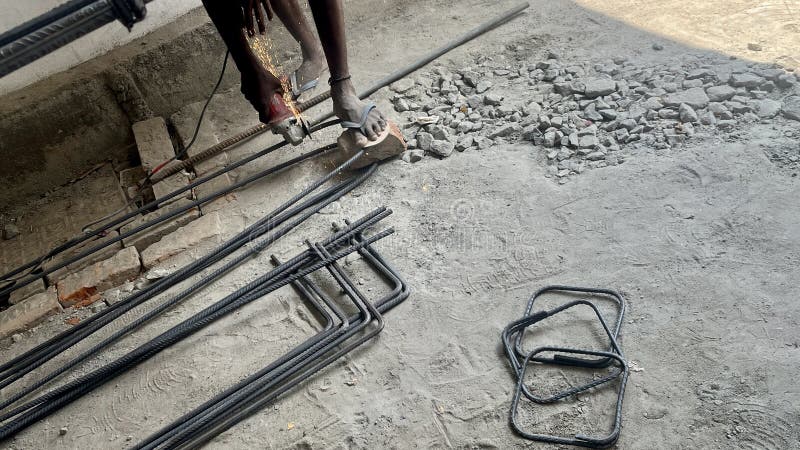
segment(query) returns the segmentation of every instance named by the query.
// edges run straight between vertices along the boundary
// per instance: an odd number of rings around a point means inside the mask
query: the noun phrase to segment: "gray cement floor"
[[[797,150],[790,122],[748,124],[730,134],[697,134],[682,148],[655,152],[646,148],[632,152],[623,165],[587,171],[563,186],[546,177],[545,150],[530,143],[499,145],[483,150],[472,149],[441,160],[429,157],[414,165],[393,160],[354,194],[287,237],[272,250],[283,257],[295,253],[304,237],[325,235],[331,221],[359,215],[384,204],[396,212],[387,220],[399,233],[378,246],[407,279],[414,292],[407,302],[387,315],[387,327],[377,339],[293,391],[291,395],[217,438],[210,448],[517,448],[534,446],[514,435],[506,424],[513,379],[500,347],[500,330],[521,315],[529,293],[549,283],[604,286],[622,290],[630,304],[621,342],[634,368],[628,386],[620,448],[799,448],[799,393],[794,379],[800,365],[797,305],[800,238],[796,168],[773,156],[775,148]],[[249,306],[192,336],[5,443],[8,448],[125,448],[293,346],[318,327],[287,288]],[[443,60],[444,67],[458,69],[473,53],[500,54],[509,43],[524,45],[531,52],[520,56],[535,61],[549,49],[557,49],[565,60],[625,53],[642,62],[664,63],[696,50],[678,44],[653,53],[651,35],[563,1],[539,6],[530,15]],[[463,23],[479,23],[486,9],[448,7],[445,2],[426,2],[398,12],[397,20],[379,24],[360,10],[358,31],[387,32],[388,46],[370,50],[365,42],[353,43],[357,79],[372,79],[431,46],[430,42],[462,31]],[[270,265],[265,257],[242,268],[127,339],[77,373],[107,362],[231,291]],[[547,411],[526,409],[531,426],[542,431],[603,430],[610,418],[593,412],[610,410],[610,398],[601,394],[584,396]],[[249,224],[325,170],[316,162],[239,192],[229,212],[244,215]],[[548,329],[550,339],[602,343],[584,315],[579,320],[556,322]],[[4,351],[4,360],[36,344],[67,325],[52,320]],[[413,36],[399,31],[412,17],[423,31]],[[568,373],[553,376],[545,387],[556,388],[558,380],[572,376]],[[357,261],[347,268],[370,281]],[[318,142],[330,142],[335,133],[320,133]],[[286,156],[288,152],[259,163],[265,166]],[[495,2],[474,1],[469,5],[487,7]],[[364,61],[377,59],[384,64],[366,67]],[[448,25],[433,29],[434,17]],[[379,102],[388,111],[385,92]]]

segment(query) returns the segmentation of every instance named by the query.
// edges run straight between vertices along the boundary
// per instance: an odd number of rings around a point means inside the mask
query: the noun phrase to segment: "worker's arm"
[[[246,34],[247,24],[244,12],[247,11],[252,25],[253,15],[253,9],[244,9],[251,6],[259,10],[267,0],[253,0],[254,5],[249,5],[250,0],[242,0],[245,6],[240,6],[238,2],[233,2],[229,0],[203,0],[203,4],[229,50],[241,74],[241,91],[259,114],[259,119],[265,123],[269,123],[269,102],[275,92],[280,92],[282,88],[279,80],[267,71],[261,64],[249,45]]]

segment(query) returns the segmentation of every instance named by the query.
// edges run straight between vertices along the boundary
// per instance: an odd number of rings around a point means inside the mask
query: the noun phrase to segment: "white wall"
[[[172,22],[189,11],[201,6],[200,0],[155,0],[147,5],[148,13],[144,21],[136,24],[130,33],[118,22],[107,25],[36,61],[0,79],[0,96],[15,91],[58,72],[66,70],[105,53]],[[0,0],[0,32],[4,32],[65,2],[67,0]]]

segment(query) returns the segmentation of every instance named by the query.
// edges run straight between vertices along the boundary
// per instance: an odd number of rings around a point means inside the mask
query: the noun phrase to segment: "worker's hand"
[[[244,27],[250,37],[255,36],[255,29],[254,20],[258,27],[259,34],[264,34],[266,31],[266,22],[272,20],[273,16],[273,11],[269,0],[240,0],[244,17]],[[266,20],[265,17],[265,11],[266,13]]]
[[[271,115],[270,104],[275,94],[283,95],[282,86],[280,80],[271,75],[269,72],[260,70],[253,72],[245,70],[241,74],[241,91],[259,115],[259,120],[265,124],[269,124],[272,118]]]

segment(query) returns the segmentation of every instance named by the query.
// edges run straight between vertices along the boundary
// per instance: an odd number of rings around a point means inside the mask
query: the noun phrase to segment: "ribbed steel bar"
[[[295,368],[295,372],[302,370],[291,380],[270,391],[268,386],[262,386],[260,390],[240,401],[237,408],[223,415],[219,416],[216,420],[185,439],[179,445],[162,448],[170,448],[191,449],[200,447],[218,435],[266,406],[295,387],[302,382],[369,340],[381,330],[379,328],[371,331],[355,341],[348,343],[343,339],[335,344],[347,344],[333,353],[310,361],[310,364]],[[379,256],[375,253],[374,260],[378,261],[403,284],[403,289],[400,295],[392,298],[386,297],[376,304],[375,314],[383,314],[403,301],[408,297],[409,292],[407,287],[396,272]]]
[[[159,281],[154,285],[146,289],[147,294],[138,293],[104,311],[99,313],[100,319],[88,320],[89,325],[81,324],[70,330],[48,341],[48,345],[41,345],[6,364],[0,370],[4,371],[3,378],[7,378],[9,374],[19,372],[23,366],[28,373],[33,367],[32,361],[38,361],[37,367],[45,361],[41,357],[42,352],[62,351],[84,338],[134,306],[167,289],[175,283],[192,275],[218,261],[242,247],[253,239],[276,226],[275,219],[300,200],[344,170],[363,154],[362,150],[339,166],[307,187],[263,218],[247,228],[232,239],[207,255]],[[99,326],[93,323],[99,321]],[[367,171],[374,171],[374,167]]]
[[[101,27],[117,20],[111,0],[97,0],[92,2],[82,1],[71,2],[44,15],[9,31],[3,35],[0,48],[0,78]],[[152,0],[144,0],[148,3]]]
[[[374,242],[392,233],[392,228],[371,237],[366,241],[339,251],[325,258],[315,258],[316,262],[287,263],[259,277],[183,322],[111,363],[56,389],[29,403],[27,408],[11,421],[0,427],[0,439],[6,438],[96,388],[121,373],[233,311],[269,293],[340,259],[364,246]]]

